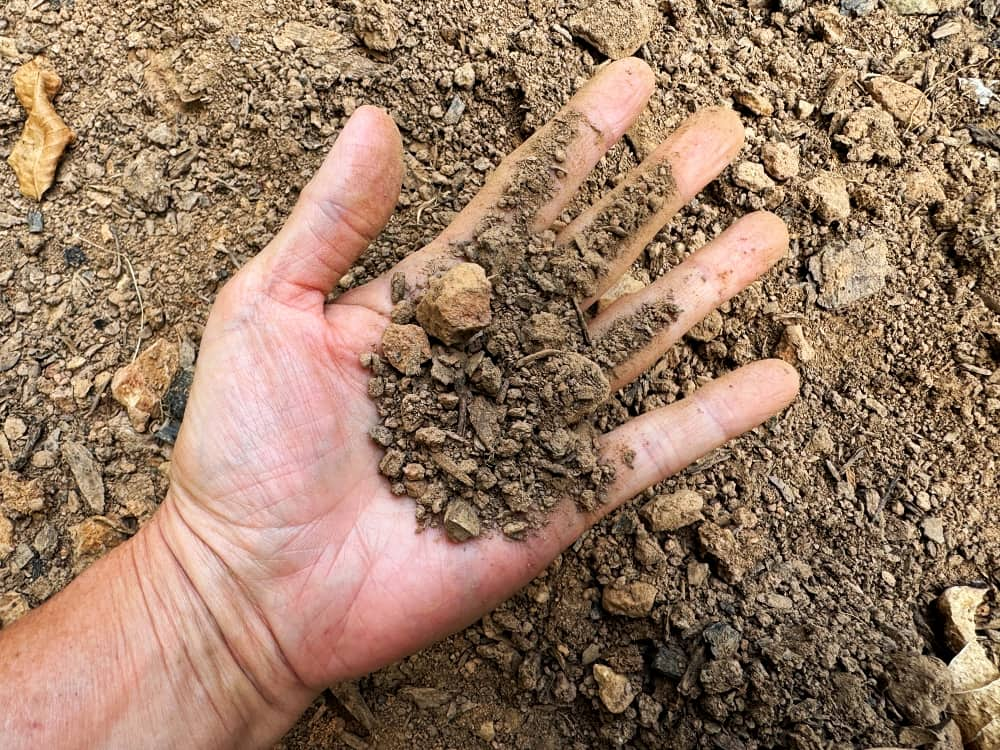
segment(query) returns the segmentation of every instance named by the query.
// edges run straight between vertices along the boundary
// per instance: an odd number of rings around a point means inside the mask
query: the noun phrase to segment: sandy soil
[[[748,145],[735,166],[654,240],[632,270],[646,284],[747,211],[768,207],[788,221],[792,252],[770,275],[703,323],[619,399],[621,409],[638,414],[683,397],[707,379],[762,356],[785,356],[803,373],[802,398],[787,412],[615,513],[563,555],[527,590],[475,625],[435,647],[320,698],[280,747],[707,748],[945,746],[940,701],[921,714],[900,697],[899,683],[929,684],[933,675],[912,675],[910,655],[947,655],[928,603],[949,583],[996,583],[1000,550],[1000,246],[996,214],[1000,165],[1000,29],[994,0],[843,1],[839,7],[788,0],[761,2],[607,0],[587,14],[590,0],[248,2],[9,0],[0,15],[0,155],[7,157],[24,119],[8,80],[19,63],[43,51],[65,81],[56,107],[78,136],[43,204],[44,231],[33,235],[25,222],[36,204],[20,195],[12,172],[0,168],[0,619],[6,625],[65,586],[94,556],[124,539],[150,517],[166,485],[170,443],[136,430],[109,392],[110,377],[142,347],[162,339],[178,344],[182,366],[192,366],[211,300],[229,276],[272,237],[347,116],[363,102],[389,108],[403,132],[408,170],[398,215],[344,285],[360,284],[436,235],[476,191],[498,160],[552,115],[607,57],[637,50],[657,71],[659,88],[647,116],[594,172],[582,199],[601,193],[688,113],[704,105],[733,104],[744,117]],[[656,494],[698,492],[703,518],[674,532],[654,531],[639,507]],[[653,610],[636,618],[609,611],[605,591],[638,583],[656,587]],[[632,698],[621,714],[598,678]],[[1000,620],[986,617],[981,635],[1000,642]],[[933,13],[902,15],[909,5]]]

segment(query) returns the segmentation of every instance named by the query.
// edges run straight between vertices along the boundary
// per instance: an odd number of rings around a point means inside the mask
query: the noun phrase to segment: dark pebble
[[[77,245],[66,246],[64,250],[64,258],[67,265],[71,267],[80,267],[87,261],[87,257],[81,247]]]
[[[662,646],[657,649],[651,665],[653,670],[667,677],[678,680],[682,678],[686,671],[687,667],[687,657],[683,652],[676,648],[668,646]]]
[[[36,210],[32,210],[28,212],[27,219],[29,233],[38,234],[44,231],[44,220],[41,211]]]
[[[734,655],[738,648],[741,636],[739,632],[726,623],[722,622],[716,622],[706,628],[703,632],[703,637],[708,645],[713,657],[717,659],[725,659]]]

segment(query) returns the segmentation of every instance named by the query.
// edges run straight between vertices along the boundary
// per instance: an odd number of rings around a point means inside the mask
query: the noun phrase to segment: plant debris
[[[45,192],[52,186],[59,162],[66,147],[75,140],[74,133],[56,112],[52,100],[59,90],[63,81],[44,58],[36,58],[18,68],[13,77],[13,84],[16,95],[28,115],[22,135],[13,147],[8,160],[18,179],[21,192],[26,196],[40,201]]]

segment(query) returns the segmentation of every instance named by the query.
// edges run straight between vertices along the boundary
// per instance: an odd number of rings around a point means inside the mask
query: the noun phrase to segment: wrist
[[[151,629],[160,648],[172,690],[178,691],[177,700],[190,702],[192,710],[204,712],[205,726],[213,726],[220,745],[244,747],[262,746],[279,739],[311,701],[315,693],[300,682],[286,662],[265,618],[247,597],[241,585],[223,563],[183,520],[169,495],[158,512],[131,543],[130,553],[138,591]]]

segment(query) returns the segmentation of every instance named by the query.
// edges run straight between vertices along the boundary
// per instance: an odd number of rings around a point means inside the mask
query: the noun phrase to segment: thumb
[[[258,258],[272,295],[290,304],[322,302],[340,278],[383,229],[395,208],[402,181],[401,139],[393,120],[380,108],[366,106],[358,109],[350,118],[318,172],[302,192],[296,206],[284,227]]]

